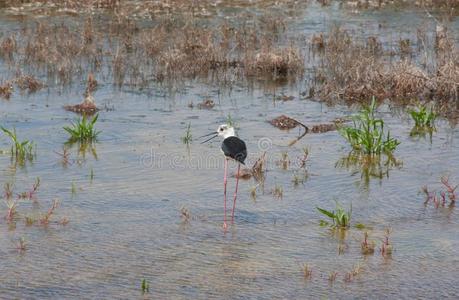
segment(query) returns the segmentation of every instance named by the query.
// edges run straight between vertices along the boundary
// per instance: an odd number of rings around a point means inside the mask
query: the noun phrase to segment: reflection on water
[[[368,155],[359,151],[352,151],[347,155],[336,162],[335,167],[348,170],[353,175],[360,173],[361,177],[360,185],[363,187],[368,188],[371,179],[377,179],[381,182],[383,178],[389,178],[390,171],[394,169],[400,169],[404,163],[396,158],[393,154],[389,153]]]
[[[96,142],[92,142],[88,141],[86,142],[69,142],[65,143],[64,149],[62,154],[60,155],[64,156],[64,161],[65,159],[65,155],[66,151],[73,149],[76,149],[77,157],[77,161],[80,162],[86,159],[86,155],[89,154],[95,159],[98,160],[97,152],[96,147]]]
[[[432,143],[432,139],[433,133],[437,132],[435,127],[425,127],[415,126],[411,129],[410,134],[411,138],[416,141],[422,140],[420,139],[426,140],[428,139],[430,143]]]

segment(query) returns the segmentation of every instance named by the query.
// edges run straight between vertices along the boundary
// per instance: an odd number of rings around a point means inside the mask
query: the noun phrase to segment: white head
[[[218,126],[217,130],[217,134],[225,139],[231,136],[235,136],[235,132],[233,127],[229,125],[225,124],[221,124],[223,125]]]
[[[223,139],[225,139],[232,136],[235,136],[235,132],[233,127],[227,124],[223,124],[219,126],[218,127],[216,132],[212,132],[203,136],[199,137],[201,138],[210,136],[212,136],[200,144],[205,143],[213,139],[218,136],[223,137]]]

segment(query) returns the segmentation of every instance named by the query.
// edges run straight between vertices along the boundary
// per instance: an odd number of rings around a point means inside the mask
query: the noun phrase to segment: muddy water
[[[9,155],[0,155],[0,184],[13,181],[16,193],[29,189],[37,176],[41,179],[37,205],[24,200],[17,209],[21,215],[46,211],[56,197],[61,203],[48,226],[26,226],[22,219],[13,227],[0,218],[0,299],[65,298],[98,299],[117,298],[142,298],[140,283],[145,278],[150,284],[150,293],[144,297],[155,299],[192,299],[227,298],[239,299],[376,298],[455,298],[459,290],[457,286],[459,237],[457,233],[459,218],[457,208],[438,208],[423,205],[424,197],[419,192],[423,185],[438,189],[441,175],[451,175],[451,182],[459,182],[459,131],[444,120],[439,120],[432,140],[409,138],[412,125],[407,114],[389,103],[378,108],[393,136],[402,141],[394,155],[402,164],[393,167],[381,178],[365,179],[359,166],[340,167],[336,164],[348,155],[350,148],[337,132],[308,135],[290,148],[288,144],[299,131],[282,132],[265,122],[283,113],[309,124],[319,124],[354,113],[355,109],[338,106],[330,107],[318,102],[298,99],[302,85],[269,89],[236,84],[231,92],[196,82],[186,85],[177,94],[157,87],[147,94],[127,89],[115,90],[109,82],[102,85],[95,94],[98,103],[115,109],[101,112],[97,128],[102,131],[95,147],[96,156],[88,151],[84,157],[73,147],[68,167],[62,167],[59,154],[68,137],[62,128],[76,116],[63,111],[62,105],[79,101],[84,85],[78,86],[63,94],[51,89],[28,95],[15,94],[10,101],[1,100],[1,125],[16,127],[19,137],[33,139],[38,144],[36,160],[24,168],[12,168]],[[223,164],[218,141],[202,145],[195,139],[226,121],[228,113],[235,120],[239,136],[247,142],[250,165],[266,150],[268,163],[264,186],[252,180],[241,181],[235,222],[225,234],[222,229],[223,209],[222,185]],[[377,252],[365,257],[359,252],[364,230],[352,228],[343,236],[320,226],[316,206],[333,210],[336,199],[346,208],[352,204],[352,223],[364,223],[379,249],[385,228],[391,227],[394,252],[391,257],[383,257]],[[310,17],[297,21],[293,30],[309,33],[347,15],[336,10],[314,7],[304,13]],[[298,165],[304,146],[309,148],[310,156],[306,164],[309,176],[296,187],[292,181],[295,174],[301,175]],[[187,104],[200,102],[205,97],[211,97],[218,104],[211,110],[190,109]],[[405,21],[394,16],[400,12],[385,12],[378,15],[392,25],[395,17],[400,30],[406,26]],[[344,275],[360,263],[362,270],[351,282],[344,282]],[[188,147],[180,141],[190,123],[194,142]],[[273,92],[296,96],[292,102],[273,101]],[[290,164],[286,170],[278,164],[282,152],[288,152]],[[312,278],[304,279],[301,267],[305,262],[312,267]],[[354,23],[371,22],[371,15],[354,15]],[[271,193],[276,185],[283,188],[283,199],[275,198]],[[16,248],[20,237],[27,241],[27,251],[19,252]],[[179,215],[183,206],[191,213],[191,219],[185,222]],[[339,272],[336,281],[330,284],[328,277],[333,270]],[[1,136],[0,149],[8,149],[8,141]],[[229,195],[234,190],[234,178],[229,179]],[[64,216],[71,221],[64,226],[57,223]],[[250,195],[253,186],[257,186],[255,200]],[[2,204],[2,215],[6,214],[6,206]]]

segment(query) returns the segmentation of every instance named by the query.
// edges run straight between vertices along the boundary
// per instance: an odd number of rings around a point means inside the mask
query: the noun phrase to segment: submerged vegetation
[[[455,185],[451,184],[449,176],[442,176],[440,180],[442,185],[443,189],[438,192],[434,190],[435,191],[429,191],[428,187],[424,186],[422,189],[423,193],[426,195],[426,199],[423,205],[426,205],[431,202],[437,208],[441,207],[445,207],[449,199],[449,207],[454,207],[455,203],[458,198],[457,192],[456,191],[459,186],[459,184]]]
[[[277,184],[276,184],[274,188],[272,189],[271,193],[275,199],[283,200],[283,187],[281,185]]]
[[[309,265],[305,263],[302,267],[303,275],[305,279],[311,279],[312,275],[312,269]]]
[[[148,293],[149,293],[149,284],[147,280],[145,279],[143,279],[141,283],[141,290],[143,294]]]
[[[366,154],[373,154],[390,153],[396,149],[400,142],[390,136],[390,131],[385,132],[384,125],[384,121],[375,117],[376,107],[376,102],[374,98],[369,106],[364,106],[360,113],[353,117],[353,127],[342,127],[338,129],[340,133],[351,145],[355,150],[360,151]]]
[[[391,256],[393,251],[393,247],[392,243],[390,243],[389,239],[392,232],[392,229],[390,228],[386,228],[385,231],[384,236],[380,250],[383,257]]]
[[[192,141],[191,127],[191,123],[189,123],[185,132],[185,134],[181,139],[183,143],[187,145],[191,143]]]
[[[38,223],[43,226],[47,226],[51,223],[51,219],[58,207],[59,202],[57,200],[53,200],[51,207],[44,213],[38,213],[34,211],[31,213],[25,213],[21,210],[20,212],[18,209],[21,203],[25,203],[30,202],[38,206],[43,201],[39,201],[37,195],[40,185],[40,178],[37,178],[34,184],[29,190],[18,193],[14,196],[13,185],[7,182],[4,186],[3,199],[7,209],[6,215],[4,217],[8,224],[15,226],[19,221],[23,220],[26,226],[30,226]],[[69,222],[67,218],[63,218],[58,224],[65,225]],[[29,205],[24,205],[25,207]]]
[[[351,151],[349,154],[343,157],[336,162],[335,167],[348,170],[353,174],[361,174],[361,187],[368,187],[371,179],[377,179],[380,181],[385,178],[389,178],[390,172],[393,170],[399,169],[403,166],[403,162],[399,160],[393,155],[391,153],[387,153],[372,155],[368,155],[359,151]]]
[[[366,255],[373,254],[375,250],[376,243],[373,241],[368,239],[369,237],[368,232],[365,232],[364,235],[364,239],[362,243],[361,244],[361,250],[362,254]]]

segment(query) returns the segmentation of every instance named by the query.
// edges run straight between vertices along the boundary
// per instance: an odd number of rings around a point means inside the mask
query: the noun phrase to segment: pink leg
[[[227,195],[226,197],[227,183],[227,173],[228,163],[228,159],[225,158],[224,173],[224,221],[223,228],[225,229],[227,228],[226,217],[226,201]]]
[[[238,187],[239,178],[240,168],[240,164],[238,164],[238,167],[236,179],[236,186],[234,196],[232,212],[232,223],[234,223],[234,215],[236,203]]]

